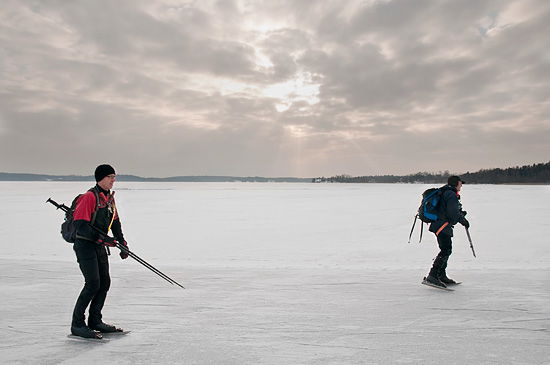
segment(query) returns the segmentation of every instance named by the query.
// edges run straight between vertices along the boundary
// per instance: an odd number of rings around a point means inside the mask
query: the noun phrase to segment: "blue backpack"
[[[442,193],[442,188],[430,188],[425,191],[422,195],[421,205],[418,209],[418,217],[422,222],[427,223],[431,223],[437,221],[438,217],[439,203],[441,199]]]
[[[423,192],[420,206],[414,219],[413,223],[409,237],[409,244],[411,239],[417,219],[424,223],[431,223],[437,221],[438,217],[439,205],[443,192],[443,188],[430,188]],[[423,230],[423,225],[421,225],[421,229],[420,234],[419,243],[421,242]]]

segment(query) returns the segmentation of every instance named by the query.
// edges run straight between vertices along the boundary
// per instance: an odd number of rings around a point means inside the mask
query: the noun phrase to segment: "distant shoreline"
[[[514,185],[550,185],[550,162],[503,169],[497,168],[462,174],[450,173],[449,171],[434,173],[423,172],[407,175],[382,175],[360,176],[340,175],[329,177],[308,177],[304,178],[292,177],[232,176],[211,176],[207,175],[159,177],[144,177],[133,175],[117,175],[117,181],[122,182],[246,182],[267,183],[271,182],[292,183],[314,183],[318,184],[329,183],[356,183],[363,184],[367,183],[414,184],[427,184],[440,185],[445,183],[450,175],[458,175],[469,184]],[[78,175],[56,175],[25,173],[16,173],[0,172],[0,181],[63,181],[68,182],[84,181],[95,182],[93,175],[84,176]]]
[[[346,185],[353,184],[370,185],[381,184],[404,185],[432,185],[436,186],[443,185],[444,181],[436,182],[405,182],[401,181],[391,182],[325,182],[317,183],[309,179],[294,178],[286,180],[285,178],[270,179],[272,178],[264,178],[256,180],[247,178],[236,178],[231,180],[193,179],[187,180],[183,179],[179,180],[168,178],[165,179],[159,178],[127,179],[116,177],[119,183],[129,182],[146,183],[294,183],[320,185],[329,184],[327,185],[338,184]],[[80,178],[68,177],[67,179],[59,178],[44,179],[40,178],[31,179],[27,178],[23,179],[14,179],[16,178],[5,179],[0,176],[0,182],[61,182],[84,182],[95,183],[94,177],[84,178]],[[473,182],[466,185],[514,185],[518,186],[522,185],[529,186],[543,186],[550,185],[548,182],[519,182],[493,183],[481,182],[479,183]],[[164,190],[172,190],[170,189],[161,189]]]

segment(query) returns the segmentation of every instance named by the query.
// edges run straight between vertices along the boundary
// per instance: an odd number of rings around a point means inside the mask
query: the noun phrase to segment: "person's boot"
[[[92,338],[101,339],[102,335],[98,332],[95,331],[91,329],[87,326],[73,326],[75,325],[71,326],[71,333],[75,336],[77,336],[85,338]]]
[[[102,333],[104,333],[123,332],[123,330],[112,325],[101,322],[97,322],[99,323],[89,323],[89,328],[93,330],[98,331]]]
[[[446,288],[446,285],[440,280],[436,277],[431,275],[428,275],[425,279],[427,282],[431,284],[442,288]]]
[[[455,285],[458,283],[452,279],[448,278],[444,272],[439,278],[440,281],[446,285]]]

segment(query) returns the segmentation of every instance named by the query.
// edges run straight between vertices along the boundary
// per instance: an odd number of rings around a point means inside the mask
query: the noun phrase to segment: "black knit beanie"
[[[105,177],[111,174],[115,174],[115,171],[113,167],[107,164],[102,164],[97,167],[95,171],[95,178],[96,182],[100,181]]]

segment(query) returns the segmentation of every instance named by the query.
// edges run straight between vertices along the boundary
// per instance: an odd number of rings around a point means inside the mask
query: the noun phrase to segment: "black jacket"
[[[459,200],[460,198],[455,187],[446,184],[442,189],[443,191],[438,212],[438,220],[430,224],[429,230],[437,234],[443,233],[453,237],[453,226],[458,223],[464,224],[465,222],[464,212],[462,210],[462,206]]]

